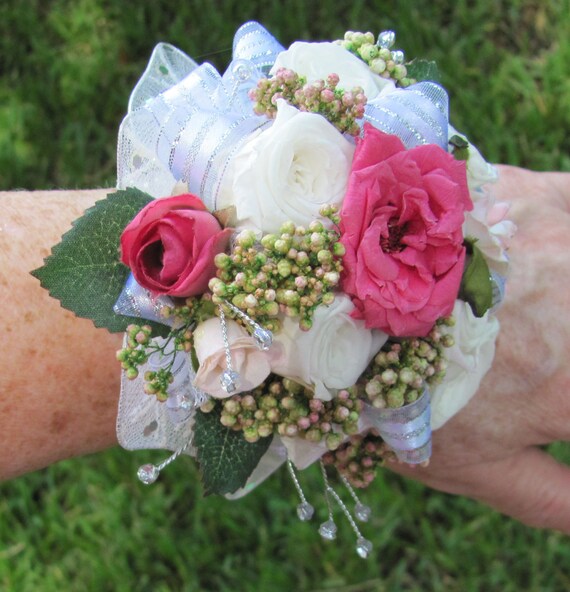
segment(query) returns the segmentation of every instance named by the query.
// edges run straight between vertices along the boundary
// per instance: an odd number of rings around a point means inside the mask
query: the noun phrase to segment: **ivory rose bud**
[[[464,267],[465,253],[462,228],[465,211],[473,208],[466,181],[465,164],[435,145],[423,145],[407,150],[397,136],[385,134],[367,123],[363,140],[357,145],[348,187],[341,213],[341,241],[347,250],[343,260],[344,269],[341,288],[351,296],[356,308],[354,316],[365,320],[367,327],[380,329],[394,336],[425,336],[437,319],[450,314],[457,296]]]
[[[268,352],[259,350],[251,336],[245,329],[232,320],[226,320],[228,341],[231,352],[233,370],[237,371],[239,375],[236,392],[228,393],[222,388],[220,380],[222,374],[227,368],[225,348],[219,318],[211,318],[199,324],[194,333],[194,343],[196,355],[199,362],[199,368],[194,382],[196,386],[215,398],[226,398],[232,395],[249,391],[258,386],[267,378],[271,369],[271,355],[280,351],[274,344]]]
[[[282,330],[274,336],[274,341],[283,346],[282,354],[272,361],[272,372],[315,388],[315,397],[324,400],[330,400],[333,396],[330,390],[348,388],[354,385],[373,357],[380,349],[388,338],[383,332],[366,329],[363,321],[351,317],[354,307],[347,296],[339,294],[330,306],[321,305],[315,310],[312,328],[308,331],[302,331],[298,325],[298,319],[284,318]]]
[[[431,389],[431,425],[434,430],[440,428],[466,405],[477,391],[482,379],[491,367],[495,351],[495,341],[500,328],[498,319],[487,311],[483,317],[479,318],[474,315],[469,304],[458,299],[454,305],[453,316],[456,324],[448,331],[454,336],[455,344],[445,352],[448,363],[445,380],[440,384]]]
[[[277,232],[283,223],[290,220],[298,225],[308,226],[310,222],[319,216],[319,209],[326,203],[340,204],[345,192],[353,154],[354,146],[324,118],[317,114],[301,112],[280,99],[276,118],[272,126],[249,141],[235,158],[225,181],[223,205],[234,205],[236,210],[237,226],[250,228],[265,233]]]
[[[121,261],[129,267],[138,283],[153,293],[184,297],[197,295],[206,291],[209,281],[216,273],[214,262],[215,255],[226,250],[233,229],[223,230],[217,220],[209,213],[201,200],[194,195],[185,194],[172,197],[156,199],[143,208],[127,226],[121,236]]]
[[[328,42],[311,43],[305,42],[294,42],[289,49],[279,54],[271,71],[272,75],[280,68],[286,68],[306,77],[309,83],[318,80],[326,80],[329,75],[333,73],[338,75],[339,79],[338,87],[350,92],[355,87],[361,87],[368,100],[375,98],[381,93],[385,94],[394,90],[395,86],[391,80],[383,78],[371,70],[366,63],[339,45]]]

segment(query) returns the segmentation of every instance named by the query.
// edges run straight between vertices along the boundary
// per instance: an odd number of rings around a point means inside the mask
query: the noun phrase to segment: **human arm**
[[[434,433],[432,458],[428,468],[414,470],[402,465],[392,465],[395,471],[417,479],[437,489],[477,499],[532,526],[556,528],[570,534],[570,468],[560,464],[538,447],[559,440],[570,441],[570,265],[570,173],[536,173],[513,167],[500,167],[500,181],[497,188],[497,197],[512,202],[510,216],[519,227],[510,248],[511,269],[505,302],[498,314],[501,324],[494,364],[472,401],[442,428]]]
[[[434,436],[434,454],[429,468],[412,470],[398,465],[395,470],[415,477],[438,489],[476,498],[531,525],[559,528],[570,533],[569,469],[559,465],[536,447],[557,440],[570,440],[570,367],[565,360],[570,348],[570,259],[567,254],[570,228],[570,203],[568,174],[536,173],[502,166],[499,197],[513,201],[511,216],[520,228],[511,247],[512,268],[507,297],[500,313],[502,325],[495,363],[474,400]],[[27,272],[37,267],[72,221],[105,192],[52,192],[0,194],[5,215],[0,236],[1,254],[8,253],[2,267],[1,300],[5,305],[5,339],[0,342],[0,356],[7,369],[0,374],[0,440],[4,450],[14,450],[0,459],[0,476],[6,479],[68,457],[102,449],[115,443],[114,427],[119,387],[119,372],[114,356],[121,340],[62,309]]]
[[[94,327],[91,321],[76,318],[74,314],[62,308],[28,272],[40,266],[52,247],[70,227],[72,222],[97,200],[105,197],[107,190],[65,191],[10,192],[0,193],[0,260],[0,301],[2,308],[3,337],[0,344],[0,481],[40,468],[62,459],[100,450],[116,443],[115,424],[120,378],[115,352],[120,347],[121,337]]]

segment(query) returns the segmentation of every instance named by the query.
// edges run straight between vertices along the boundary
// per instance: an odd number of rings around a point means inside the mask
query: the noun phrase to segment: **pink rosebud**
[[[121,261],[129,267],[138,283],[155,294],[165,294],[184,297],[197,295],[207,291],[209,279],[216,275],[215,256],[227,249],[232,229],[222,229],[215,217],[210,214],[201,200],[192,194],[182,195],[154,200],[142,209],[121,234]]]

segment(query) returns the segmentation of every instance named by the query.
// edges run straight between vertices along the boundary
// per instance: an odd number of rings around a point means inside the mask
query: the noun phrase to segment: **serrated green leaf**
[[[470,304],[474,314],[478,317],[482,317],[487,310],[491,308],[493,296],[492,291],[492,286],[489,269],[486,261],[481,251],[476,245],[474,240],[470,239],[466,239],[467,253],[468,257],[462,279],[460,290],[459,297]]]
[[[436,62],[417,58],[406,64],[407,73],[407,77],[415,79],[417,82],[426,81],[440,82],[440,77],[438,68]]]
[[[51,296],[59,300],[63,307],[70,310],[80,317],[91,319],[97,327],[106,328],[112,332],[121,332],[134,319],[116,314],[112,310],[129,274],[129,269],[119,261],[120,236],[127,225],[142,208],[152,200],[150,196],[136,189],[131,188],[109,194],[106,198],[97,202],[73,223],[72,227],[62,238],[61,242],[52,248],[52,254],[45,259],[44,266],[31,272],[49,292]],[[162,333],[165,328],[160,325],[154,325],[155,332]]]
[[[272,436],[262,438],[254,443],[247,442],[242,433],[223,426],[220,422],[220,409],[216,408],[209,413],[197,412],[194,427],[194,440],[206,495],[232,493],[246,484],[247,480],[271,444]]]

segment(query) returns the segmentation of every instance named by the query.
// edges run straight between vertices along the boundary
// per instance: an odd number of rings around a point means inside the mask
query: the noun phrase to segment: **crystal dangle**
[[[340,473],[340,477],[355,503],[354,512],[357,519],[362,522],[366,522],[370,519],[371,513],[371,509],[368,505],[362,504],[356,493],[346,477]]]
[[[314,514],[314,508],[307,500],[303,492],[295,472],[291,461],[287,459],[287,467],[299,496],[301,503],[297,507],[297,515],[301,521],[307,521],[311,520]]]
[[[237,316],[248,324],[252,330],[252,335],[259,349],[266,352],[271,347],[273,339],[272,332],[264,328],[238,308],[228,301],[224,299],[224,304],[234,312]]]
[[[322,538],[326,540],[334,540],[336,537],[337,527],[334,521],[331,501],[328,489],[325,488],[325,496],[328,512],[328,520],[322,523],[319,528],[319,533]],[[321,470],[325,484],[329,483],[328,481],[324,464],[320,463]]]
[[[227,330],[227,326],[225,318],[225,314],[221,305],[219,305],[218,308],[223,341],[225,350],[226,364],[226,369],[222,374],[220,378],[220,382],[223,389],[229,394],[233,393],[237,390],[239,377],[239,373],[233,370],[231,355],[231,351],[229,345]]]
[[[356,551],[359,556],[366,559],[370,554],[372,552],[373,546],[371,542],[362,536],[362,534],[359,529],[350,512],[338,494],[331,486],[328,479],[324,465],[321,460],[321,469],[325,486],[325,492],[328,501],[328,496],[332,497],[337,503],[347,519],[357,538],[356,543]],[[329,505],[329,521],[323,524],[328,524],[331,519],[332,513]]]
[[[140,481],[146,485],[149,485],[155,482],[158,478],[161,471],[175,460],[187,449],[191,442],[191,437],[182,447],[177,450],[169,457],[159,464],[157,465],[150,463],[140,466],[137,472],[137,476]]]

